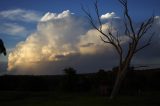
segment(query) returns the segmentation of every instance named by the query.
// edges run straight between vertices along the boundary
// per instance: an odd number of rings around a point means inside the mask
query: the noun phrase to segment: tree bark
[[[119,68],[119,72],[118,72],[116,81],[113,87],[113,89],[110,96],[110,99],[114,99],[116,95],[117,95],[119,91],[123,81],[125,78],[128,71],[129,66],[132,58],[133,56],[133,52],[130,52],[128,58],[127,56],[125,60],[122,65],[123,66],[118,66],[122,68]]]
[[[122,83],[125,78],[127,71],[128,71],[126,67],[124,68],[123,68],[119,74],[118,73],[116,81],[113,87],[113,89],[111,93],[110,99],[113,99],[118,93],[120,89]],[[128,66],[128,65],[127,64],[127,66]]]

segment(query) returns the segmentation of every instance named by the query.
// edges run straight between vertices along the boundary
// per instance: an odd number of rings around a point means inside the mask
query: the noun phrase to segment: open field
[[[140,96],[121,96],[117,97],[117,99],[110,101],[108,98],[108,97],[99,96],[95,94],[73,93],[63,93],[45,92],[33,92],[7,91],[0,91],[0,106],[41,106],[160,106],[160,92],[158,92],[146,93]]]

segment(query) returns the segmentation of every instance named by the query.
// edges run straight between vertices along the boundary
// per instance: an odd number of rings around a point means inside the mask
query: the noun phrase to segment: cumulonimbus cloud
[[[78,36],[79,36],[85,32],[85,29],[82,27],[84,23],[79,19],[75,18],[77,17],[72,16],[72,12],[71,14],[70,11],[64,11],[58,15],[53,17],[52,14],[48,14],[48,16],[44,15],[46,16],[42,17],[43,20],[42,21],[38,23],[36,32],[31,34],[24,42],[20,42],[16,47],[14,51],[9,54],[8,61],[9,61],[8,66],[9,71],[19,65],[25,65],[30,63],[30,62],[49,61],[57,61],[61,54],[61,57],[64,56],[68,55],[77,51],[76,48],[76,42],[78,42]],[[52,17],[52,18],[48,18],[48,17]]]
[[[32,67],[32,70],[37,69],[35,73],[39,73],[37,71],[41,70],[45,71],[48,63],[54,65],[48,65],[56,69],[55,67],[66,66],[63,64],[73,64],[76,66],[81,66],[81,64],[85,63],[89,66],[91,66],[90,62],[86,63],[86,61],[84,61],[84,56],[86,60],[89,57],[93,59],[93,58],[98,59],[98,56],[101,57],[108,55],[109,55],[109,59],[110,57],[111,46],[103,43],[98,36],[99,34],[97,31],[91,28],[84,18],[77,16],[69,11],[70,10],[66,10],[61,13],[51,13],[49,12],[44,15],[40,20],[42,20],[38,23],[37,28],[35,32],[28,36],[26,40],[19,43],[17,45],[13,51],[9,54],[8,61],[8,69],[11,73],[13,69],[14,70],[18,70],[20,68],[19,72],[23,72],[22,67],[26,68],[25,72],[32,73],[33,75],[33,71],[31,72],[30,67]],[[107,30],[110,26],[109,22],[107,20],[105,23],[104,19],[106,20],[111,18],[117,19],[117,16],[113,13],[109,13],[101,16],[103,16],[104,25],[103,23],[103,30]],[[122,43],[126,43],[124,42],[128,39],[122,36]],[[116,24],[114,24],[118,26],[120,18],[118,18],[118,21],[114,20]],[[36,67],[42,67],[38,69],[34,67],[35,65],[36,62]],[[74,59],[76,55],[79,60]],[[112,63],[111,60],[108,64]],[[94,63],[92,60],[92,64],[95,64]],[[45,64],[44,68],[42,66]],[[95,55],[91,57],[90,56],[92,55]],[[100,60],[103,61],[105,60]]]
[[[92,54],[102,50],[100,45],[103,45],[99,38],[97,36],[98,33],[94,30],[93,30],[87,26],[89,26],[84,19],[84,18],[76,16],[76,15],[72,13],[68,10],[66,10],[61,13],[57,14],[58,13],[46,13],[41,19],[37,26],[37,31],[28,36],[26,40],[17,44],[16,48],[9,54],[8,61],[8,70],[16,69],[18,67],[22,66],[24,67],[30,65],[30,63],[36,62],[49,61],[58,61],[62,59],[71,54],[81,53],[82,54]],[[89,44],[93,43],[93,45],[83,46],[84,45]]]

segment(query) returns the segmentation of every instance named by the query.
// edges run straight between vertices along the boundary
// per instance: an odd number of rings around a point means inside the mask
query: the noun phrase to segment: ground
[[[44,106],[160,106],[160,92],[158,92],[146,93],[140,96],[119,96],[114,100],[110,101],[108,97],[101,96],[95,95],[97,94],[78,93],[63,93],[45,92],[35,92],[9,91],[0,91],[0,105],[3,106]]]

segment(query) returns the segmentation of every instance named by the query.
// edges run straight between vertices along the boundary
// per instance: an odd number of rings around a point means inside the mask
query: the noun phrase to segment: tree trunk
[[[120,89],[122,83],[125,78],[126,74],[127,74],[129,65],[130,63],[130,59],[127,60],[129,61],[125,62],[127,63],[123,65],[125,66],[122,66],[121,70],[118,70],[121,72],[118,72],[116,81],[113,87],[113,89],[111,93],[110,99],[114,99],[114,98],[118,93]]]

